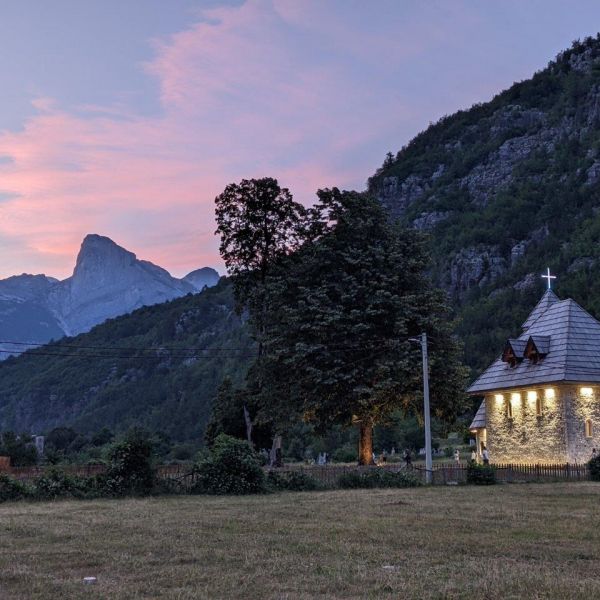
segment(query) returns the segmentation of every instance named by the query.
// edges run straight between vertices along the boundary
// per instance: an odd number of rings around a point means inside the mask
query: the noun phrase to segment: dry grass
[[[281,599],[324,598],[479,598],[496,599],[523,598],[600,598],[600,485],[584,483],[500,486],[488,488],[469,487],[281,494],[264,497],[171,497],[114,501],[65,501],[53,503],[19,503],[0,505],[0,599],[100,598],[105,599],[163,598],[176,599],[206,598]],[[84,586],[81,578],[90,575],[99,577],[96,586]]]

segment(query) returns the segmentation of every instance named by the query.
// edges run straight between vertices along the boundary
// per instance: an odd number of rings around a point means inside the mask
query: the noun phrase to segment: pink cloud
[[[246,177],[275,176],[303,202],[310,203],[317,188],[326,186],[361,187],[388,148],[381,136],[391,136],[416,114],[399,94],[376,92],[373,78],[384,77],[390,66],[381,57],[396,51],[396,61],[412,59],[424,47],[418,32],[392,37],[393,27],[386,31],[361,32],[360,20],[353,23],[327,3],[284,0],[249,0],[240,6],[204,10],[198,23],[166,39],[153,41],[155,56],[142,68],[159,83],[162,114],[145,117],[120,104],[79,107],[78,111],[68,111],[47,97],[32,100],[37,114],[25,122],[22,130],[0,132],[0,154],[12,160],[0,163],[1,190],[12,195],[0,202],[0,238],[12,240],[0,266],[0,278],[21,271],[45,270],[61,278],[70,274],[79,244],[86,233],[95,232],[113,237],[119,243],[179,275],[205,264],[221,267],[214,234],[213,199],[227,183]],[[353,156],[357,148],[375,146],[379,149],[369,165]],[[372,75],[365,78],[354,69],[356,61],[366,61]]]

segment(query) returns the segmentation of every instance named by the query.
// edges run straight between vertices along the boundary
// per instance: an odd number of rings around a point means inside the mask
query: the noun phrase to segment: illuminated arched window
[[[585,424],[585,438],[589,438],[593,437],[593,427],[592,420],[590,419],[586,419]]]

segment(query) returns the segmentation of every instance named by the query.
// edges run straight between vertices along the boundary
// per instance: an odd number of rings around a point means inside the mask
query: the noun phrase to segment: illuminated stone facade
[[[594,448],[600,449],[600,389],[594,388],[591,396],[580,394],[581,386],[560,385],[549,388],[532,388],[502,392],[486,395],[486,441],[491,461],[495,463],[579,463],[588,461]],[[592,425],[592,437],[586,437],[585,422],[589,419]],[[510,401],[512,412],[510,417],[508,407]]]
[[[593,447],[600,451],[600,387],[591,386],[587,388],[583,386],[574,386],[566,389],[565,395],[566,411],[566,432],[568,451],[568,462],[585,462],[590,459]],[[585,425],[587,419],[591,425],[591,436],[586,436]],[[588,393],[582,393],[583,389]]]

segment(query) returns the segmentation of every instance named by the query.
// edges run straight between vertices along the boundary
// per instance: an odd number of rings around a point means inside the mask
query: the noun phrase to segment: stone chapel
[[[471,396],[485,396],[470,428],[475,433],[479,457],[485,445],[492,463],[538,463],[543,464],[588,462],[594,448],[600,450],[600,323],[572,299],[560,300],[549,287],[523,325],[523,332],[517,337],[507,340],[501,356],[467,389]]]

